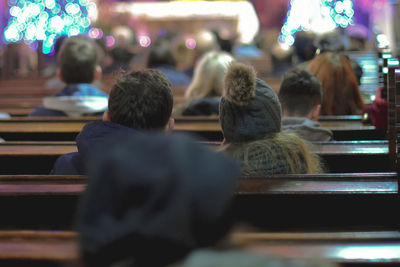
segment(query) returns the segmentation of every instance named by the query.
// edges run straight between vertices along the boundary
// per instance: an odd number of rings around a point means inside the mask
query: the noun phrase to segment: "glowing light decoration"
[[[139,37],[139,42],[140,46],[145,47],[149,47],[151,43],[151,40],[149,36],[144,35]]]
[[[354,13],[352,0],[290,0],[290,7],[284,25],[282,26],[280,35],[278,40],[282,47],[287,48],[294,44],[296,31],[311,31],[319,34],[331,31],[338,27],[345,28],[351,24]]]
[[[8,23],[4,31],[4,40],[7,42],[18,42],[23,40],[35,48],[37,47],[37,41],[43,41],[42,52],[45,54],[53,53],[55,41],[61,36],[73,36],[86,33],[91,29],[91,21],[88,17],[95,17],[97,12],[96,4],[87,0],[7,0],[10,7],[9,12],[10,16]]]
[[[187,38],[189,39],[186,39],[185,44],[188,49],[195,49],[195,48],[197,44],[195,40],[196,39],[191,38]]]

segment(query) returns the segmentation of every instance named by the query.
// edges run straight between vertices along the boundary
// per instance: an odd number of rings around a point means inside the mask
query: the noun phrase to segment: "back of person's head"
[[[175,58],[173,54],[171,40],[161,39],[155,42],[151,47],[147,62],[147,67],[150,68],[155,68],[161,66],[171,66],[175,67],[177,63]]]
[[[142,71],[135,71],[125,75],[118,79],[110,92],[108,108],[109,117],[110,121],[135,129],[142,130],[163,129],[167,124],[171,115],[173,104],[173,97],[171,88],[171,84],[164,74],[157,70],[144,70]]]
[[[326,52],[316,56],[310,63],[307,68],[310,71],[317,76],[321,83],[323,90],[323,100],[321,110],[321,115],[348,115],[357,114],[361,112],[363,108],[363,104],[360,93],[357,80],[348,57],[340,53]]]
[[[221,126],[225,140],[230,143],[239,143],[257,140],[263,138],[267,135],[277,133],[281,131],[281,106],[277,96],[273,90],[264,82],[256,78],[255,70],[252,66],[241,64],[243,63],[234,63],[229,68],[225,77],[224,90],[224,95],[221,99],[220,106],[220,120]]]
[[[308,32],[299,31],[296,36],[296,38],[294,44],[294,50],[300,64],[301,63],[310,60],[314,57],[317,50],[317,49],[313,43],[315,39],[315,35]]]
[[[317,48],[317,52],[319,53],[332,52],[342,52],[348,50],[349,44],[347,39],[346,36],[345,36],[338,32],[330,32],[319,36],[314,40],[313,45]]]
[[[92,40],[86,37],[82,36],[76,36],[64,40],[61,46],[58,59],[59,61],[60,71],[61,77],[64,82],[68,84],[75,83],[92,83],[95,78],[96,68],[98,64],[98,51],[96,47],[96,43]]]
[[[115,47],[109,52],[110,54],[115,63],[129,64],[134,56],[134,53],[123,47]]]
[[[223,154],[212,151],[185,136],[179,135],[152,134],[122,135],[102,143],[92,155],[89,166],[89,177],[87,191],[82,200],[79,211],[78,226],[81,247],[84,261],[88,267],[123,266],[164,266],[182,259],[193,249],[213,245],[226,235],[232,223],[230,204],[236,179],[238,175],[238,167],[234,161]]]
[[[196,45],[195,50],[198,57],[200,57],[207,52],[215,50],[218,48],[218,42],[215,36],[212,31],[206,30],[202,30],[198,32],[197,32],[195,36]]]
[[[221,98],[220,105],[220,121],[223,134],[225,139],[224,143],[225,145],[224,149],[241,163],[241,175],[254,175],[300,173],[315,173],[320,171],[319,159],[310,153],[306,145],[299,137],[289,134],[285,134],[281,132],[281,106],[278,97],[272,89],[262,81],[255,78],[255,72],[252,67],[239,63],[234,63],[228,70],[225,80],[225,95]]]
[[[205,54],[198,62],[195,68],[194,76],[191,84],[186,92],[186,98],[201,98],[213,96],[221,96],[223,89],[223,83],[224,77],[229,66],[235,59],[229,54],[225,52],[217,52],[213,51]]]
[[[317,77],[309,71],[301,69],[294,69],[285,73],[278,95],[282,108],[283,112],[285,116],[302,117],[307,117],[314,107],[322,103],[322,88],[320,83]]]

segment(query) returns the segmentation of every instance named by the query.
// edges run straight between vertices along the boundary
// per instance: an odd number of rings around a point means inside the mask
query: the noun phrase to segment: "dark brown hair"
[[[159,71],[155,70],[144,70],[142,71],[135,71],[123,76],[118,80],[112,89],[109,98],[109,112],[111,121],[134,129],[142,130],[161,129],[165,127],[171,115],[173,104],[173,97],[170,83],[166,76]]]
[[[278,95],[283,110],[290,116],[307,116],[314,106],[322,103],[322,88],[320,83],[318,79],[315,75],[308,71],[303,69],[298,68],[288,71],[284,76]]]
[[[98,62],[98,57],[97,53],[96,44],[93,40],[83,36],[75,36],[77,37],[72,37],[63,41],[58,59],[61,71],[62,77],[66,84],[77,83],[92,83],[94,79],[95,69]]]

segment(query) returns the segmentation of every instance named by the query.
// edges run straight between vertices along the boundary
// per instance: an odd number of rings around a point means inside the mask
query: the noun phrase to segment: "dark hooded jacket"
[[[191,100],[184,109],[182,113],[183,116],[207,116],[218,115],[219,113],[219,106],[220,98],[206,97],[208,98],[195,99]]]
[[[86,265],[99,267],[108,266],[164,266],[182,259],[193,249],[212,245],[227,233],[231,222],[228,210],[239,169],[234,160],[221,153],[214,152],[183,135],[148,134],[122,135],[101,143],[89,161],[89,178],[87,190],[79,208],[78,227],[82,252]]]
[[[108,95],[90,84],[69,84],[54,96],[50,97],[45,97],[43,100],[43,106],[37,108],[28,115],[31,117],[76,116],[82,116],[89,115],[94,116],[101,115],[107,110],[108,102]]]
[[[101,143],[105,139],[117,135],[124,133],[128,133],[137,134],[138,132],[132,129],[116,123],[110,122],[102,122],[93,122],[86,124],[79,135],[77,136],[76,141],[78,152],[69,153],[59,157],[55,163],[51,174],[56,175],[83,175],[87,174],[86,168],[88,157],[91,151],[96,144]]]

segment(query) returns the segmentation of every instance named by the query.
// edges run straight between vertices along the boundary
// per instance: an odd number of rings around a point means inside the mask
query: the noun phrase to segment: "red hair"
[[[362,101],[356,76],[355,75],[351,66],[350,60],[346,56],[342,54],[330,52],[326,52],[316,56],[310,63],[307,68],[310,71],[316,75],[320,81],[323,89],[323,100],[321,110],[321,115],[347,115],[360,114],[364,107],[363,101]]]

